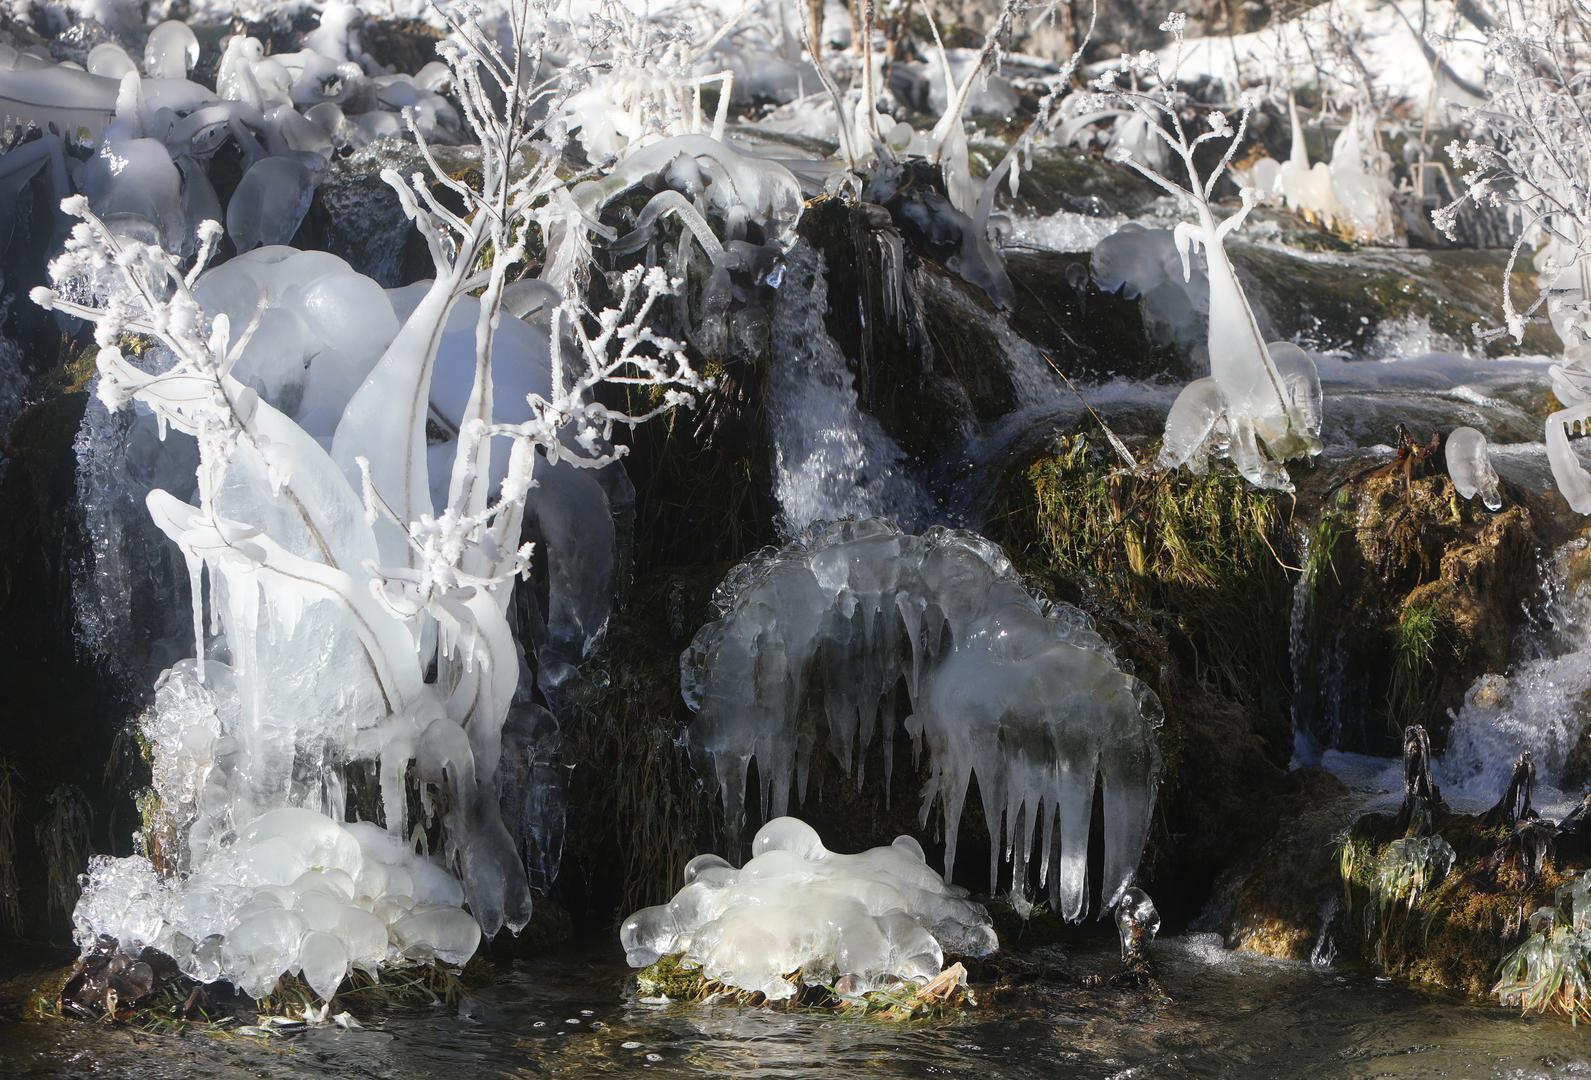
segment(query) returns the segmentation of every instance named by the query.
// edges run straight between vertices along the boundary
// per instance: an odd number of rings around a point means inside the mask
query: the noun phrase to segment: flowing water
[[[1512,1080],[1591,1076],[1591,1039],[1564,1020],[1528,1017],[1348,971],[1228,954],[1213,935],[1164,938],[1151,951],[1160,994],[1134,986],[1085,987],[1087,974],[1117,970],[1114,942],[1040,949],[1024,955],[1019,984],[959,1018],[903,1025],[820,1014],[713,1006],[639,1004],[627,993],[617,950],[563,953],[517,968],[459,1007],[397,1011],[357,1032],[326,1027],[289,1038],[135,1036],[62,1020],[0,1027],[0,1074],[11,1078],[120,1077],[485,1077],[629,1075],[800,1078],[848,1075],[856,1077],[1105,1078],[1403,1078],[1482,1077]]]

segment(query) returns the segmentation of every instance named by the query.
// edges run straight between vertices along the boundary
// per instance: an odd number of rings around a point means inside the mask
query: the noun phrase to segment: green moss
[[[1125,473],[1102,440],[1074,434],[1062,437],[1008,485],[997,527],[1015,557],[1028,569],[1053,581],[1059,592],[1076,592],[1079,582],[1104,594],[1131,617],[1155,611],[1171,621],[1192,647],[1196,677],[1209,688],[1239,701],[1259,702],[1271,687],[1286,682],[1286,633],[1281,621],[1290,588],[1277,546],[1286,542],[1284,504],[1276,495],[1255,489],[1233,474],[1217,471],[1200,478],[1184,472],[1143,476]]]
[[[1528,875],[1506,825],[1489,824],[1484,816],[1437,812],[1432,829],[1451,846],[1452,866],[1437,879],[1435,866],[1414,867],[1398,846],[1404,843],[1391,814],[1368,814],[1350,829],[1338,854],[1349,930],[1344,946],[1386,973],[1483,997],[1493,990],[1500,965],[1524,937],[1526,914],[1552,902],[1556,892],[1570,881],[1575,868],[1547,859],[1538,875]]]
[[[692,770],[680,735],[689,715],[679,694],[679,658],[690,635],[706,618],[707,599],[727,567],[716,564],[684,571],[660,571],[637,581],[611,620],[601,653],[584,665],[570,698],[572,718],[563,730],[566,759],[572,764],[566,850],[555,896],[570,890],[577,894],[568,906],[605,926],[641,907],[665,901],[682,885],[685,862],[714,845],[721,821],[717,800],[709,796]]]
[[[1388,721],[1398,728],[1424,723],[1430,708],[1431,692],[1435,680],[1437,655],[1444,634],[1440,616],[1434,605],[1412,601],[1401,611],[1394,636],[1394,654],[1388,694]]]

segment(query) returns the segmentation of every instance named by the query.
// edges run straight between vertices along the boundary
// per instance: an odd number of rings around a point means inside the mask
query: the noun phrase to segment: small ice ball
[[[1478,493],[1487,509],[1495,511],[1501,509],[1502,502],[1498,478],[1489,458],[1489,445],[1485,437],[1473,427],[1461,426],[1453,431],[1446,440],[1445,453],[1448,471],[1458,493],[1466,499],[1473,499]]]
[[[1124,891],[1116,909],[1115,918],[1121,941],[1122,958],[1125,963],[1133,963],[1142,960],[1144,950],[1157,934],[1160,926],[1160,918],[1157,910],[1148,894],[1140,888],[1130,887]]]

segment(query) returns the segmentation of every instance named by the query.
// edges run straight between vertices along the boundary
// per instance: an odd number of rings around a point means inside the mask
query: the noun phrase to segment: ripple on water
[[[0,1029],[0,1076],[62,1080],[92,1074],[159,1080],[195,1077],[313,1077],[558,1076],[756,1077],[760,1080],[804,1080],[821,1077],[968,1077],[1028,1080],[1055,1078],[1392,1078],[1482,1077],[1503,1080],[1591,1077],[1591,1045],[1584,1032],[1552,1018],[1523,1018],[1499,1008],[1430,993],[1358,973],[1231,954],[1213,934],[1163,938],[1152,950],[1160,995],[1130,984],[1085,988],[1084,975],[1115,970],[1115,942],[1039,950],[1020,959],[1024,982],[961,1019],[901,1026],[813,1013],[789,1013],[721,1005],[642,1005],[626,1001],[620,960],[609,952],[564,954],[519,967],[457,1009],[397,1010],[362,1031],[316,1030],[290,1042],[200,1038],[153,1040],[62,1021]],[[552,1025],[536,1016],[568,1018]]]

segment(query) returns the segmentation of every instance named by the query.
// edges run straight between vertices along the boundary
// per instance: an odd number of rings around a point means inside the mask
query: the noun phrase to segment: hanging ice
[[[861,777],[874,739],[881,741],[887,778],[896,728],[896,687],[904,684],[910,713],[904,726],[930,769],[920,810],[924,823],[936,803],[943,811],[947,873],[954,868],[959,825],[970,782],[975,775],[992,835],[991,889],[1004,851],[1022,888],[1032,848],[1040,847],[1040,872],[1066,918],[1081,918],[1087,904],[1087,853],[1096,785],[1103,789],[1105,847],[1103,893],[1108,906],[1132,880],[1146,838],[1159,774],[1159,702],[1142,682],[1123,671],[1084,613],[1068,605],[1049,605],[1029,594],[998,547],[972,533],[937,528],[917,537],[873,519],[824,527],[778,550],[768,550],[735,568],[720,587],[716,601],[721,617],[700,630],[682,659],[682,693],[698,715],[688,728],[692,753],[721,794],[733,830],[739,827],[750,761],[756,759],[764,809],[783,815],[793,790],[803,799],[812,753],[825,746],[848,772]]]
[[[1488,442],[1482,434],[1472,427],[1461,426],[1448,435],[1445,445],[1445,456],[1448,472],[1459,495],[1468,500],[1480,495],[1486,507],[1493,511],[1501,509],[1502,503],[1497,474],[1490,461]]]
[[[619,935],[630,965],[641,968],[669,955],[701,968],[706,977],[775,1001],[792,997],[799,987],[786,977],[799,971],[803,984],[833,986],[842,994],[857,995],[903,982],[925,983],[940,974],[945,954],[978,957],[994,952],[998,943],[986,912],[927,866],[921,847],[911,836],[901,836],[891,845],[852,855],[829,852],[810,825],[784,816],[764,825],[752,842],[752,858],[738,871],[717,855],[701,854],[685,866],[685,885],[668,904],[643,909],[626,920]]]

